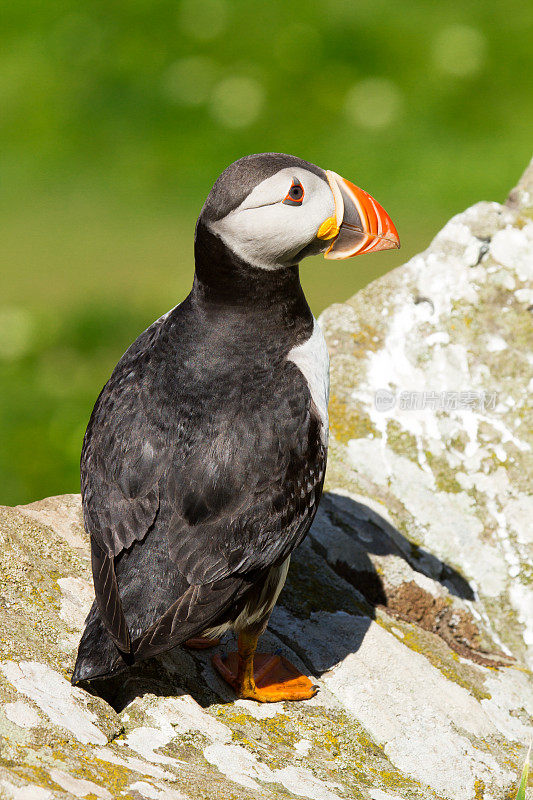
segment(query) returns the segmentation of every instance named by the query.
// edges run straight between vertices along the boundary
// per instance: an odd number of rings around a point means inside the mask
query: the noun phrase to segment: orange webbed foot
[[[259,702],[271,702],[303,700],[312,698],[319,689],[292,664],[282,656],[256,653],[254,657],[254,673],[252,681],[243,681],[239,676],[239,656],[238,652],[232,652],[224,659],[218,654],[212,658],[212,663],[219,673],[235,690],[240,698],[253,699]]]

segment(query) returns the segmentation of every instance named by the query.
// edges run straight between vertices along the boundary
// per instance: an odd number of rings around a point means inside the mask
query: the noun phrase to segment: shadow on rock
[[[387,520],[373,509],[348,497],[333,493],[325,493],[319,512],[310,532],[312,540],[329,562],[334,562],[334,568],[352,582],[352,577],[356,577],[357,587],[373,605],[387,604],[387,596],[382,580],[369,556],[386,557],[395,557],[402,560],[414,571],[440,584],[452,595],[465,600],[475,600],[475,594],[468,582],[459,571],[419,546],[412,543]],[[366,576],[364,568],[370,561],[370,569]],[[392,565],[386,572],[393,572]]]
[[[326,493],[323,498],[316,518],[306,542],[293,556],[289,577],[271,621],[271,627],[281,639],[291,646],[311,669],[320,674],[359,649],[378,608],[391,617],[411,623],[438,636],[456,653],[477,663],[493,666],[508,665],[510,659],[494,648],[494,644],[472,615],[468,602],[476,600],[474,590],[458,570],[407,539],[387,520],[373,509],[344,495]]]
[[[494,652],[463,601],[475,601],[474,591],[458,570],[411,542],[381,515],[369,507],[343,495],[325,493],[308,538],[293,555],[287,582],[273,615],[263,649],[276,649],[275,636],[290,659],[292,651],[312,673],[320,674],[359,649],[378,608],[394,618],[412,623],[439,636],[454,651],[476,662],[495,666],[502,662],[503,654]],[[203,707],[220,701],[221,687],[211,681],[211,687],[206,683],[212,651],[196,652],[178,647],[163,656],[147,660],[113,677],[83,684],[83,688],[103,698],[119,712],[136,697],[149,693],[165,697],[189,692]],[[234,647],[227,641],[220,646],[224,650]]]
[[[115,711],[119,713],[134,700],[146,694],[150,694],[162,697],[174,697],[189,693],[203,708],[220,701],[220,697],[207,684],[204,676],[214,649],[207,652],[193,652],[183,647],[177,647],[163,655],[147,659],[123,670],[112,676],[78,683],[79,687],[93,695],[101,698],[111,705]]]

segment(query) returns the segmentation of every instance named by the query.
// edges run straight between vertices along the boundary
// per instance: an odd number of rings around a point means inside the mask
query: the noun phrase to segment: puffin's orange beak
[[[401,247],[399,237],[395,226],[388,214],[372,196],[332,171],[327,170],[326,175],[335,200],[335,216],[327,219],[320,227],[317,233],[318,238],[326,240],[334,239],[325,254],[325,259],[345,259],[359,254]]]

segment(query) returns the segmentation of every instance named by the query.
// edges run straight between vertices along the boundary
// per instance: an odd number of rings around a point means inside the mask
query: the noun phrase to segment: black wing
[[[126,354],[99,398],[87,430],[82,457],[82,486],[85,522],[91,535],[95,589],[100,614],[120,650],[146,655],[171,647],[203,629],[250,585],[250,576],[285,559],[307,532],[319,502],[325,468],[326,452],[321,437],[321,424],[300,371],[284,359],[265,387],[263,378],[256,387],[252,377],[244,378],[239,391],[234,391],[236,381],[205,384],[199,375],[189,376],[185,368],[180,369],[181,383],[162,377],[154,355],[165,343],[153,340],[153,325]],[[117,584],[113,561],[160,523],[165,525],[170,558],[187,586],[132,644],[120,598],[124,587]]]
[[[157,428],[146,428],[146,384],[137,381],[146,371],[146,355],[157,340],[161,325],[160,320],[145,331],[121,359],[95,404],[84,439],[81,460],[81,486],[85,527],[90,534],[93,577],[97,604],[102,618],[116,645],[127,654],[131,649],[130,637],[122,606],[114,568],[114,559],[134,542],[142,540],[154,522],[159,509],[159,478],[167,456],[164,444],[157,435]]]

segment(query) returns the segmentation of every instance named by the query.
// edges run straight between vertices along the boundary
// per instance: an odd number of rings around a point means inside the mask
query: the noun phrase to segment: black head
[[[244,157],[230,165],[215,182],[198,219],[197,238],[209,234],[219,240],[227,251],[244,263],[253,267],[271,271],[294,266],[305,256],[325,252],[327,258],[346,258],[361,252],[399,246],[399,240],[391,220],[378,203],[365,192],[333,172],[324,170],[296,156],[275,153],[263,153]]]

